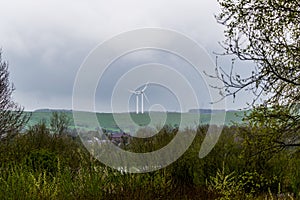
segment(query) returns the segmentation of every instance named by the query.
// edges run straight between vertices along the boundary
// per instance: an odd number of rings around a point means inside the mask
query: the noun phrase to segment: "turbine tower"
[[[148,85],[148,82],[143,89],[139,90],[130,90],[128,91],[136,95],[136,114],[140,113],[139,112],[139,96],[141,96],[141,112],[143,115],[144,111],[144,96],[148,102],[149,102],[149,101],[146,95],[145,96],[145,91]]]
[[[136,95],[136,114],[140,113],[139,112],[139,99],[140,91],[137,91],[129,90],[130,92]]]

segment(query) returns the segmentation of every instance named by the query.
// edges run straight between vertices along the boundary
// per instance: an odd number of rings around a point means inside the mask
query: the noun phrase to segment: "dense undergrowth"
[[[21,134],[11,140],[0,143],[0,199],[128,199],[299,199],[300,193],[300,152],[290,149],[277,152],[267,158],[263,158],[259,156],[249,156],[249,146],[243,138],[243,131],[249,131],[247,127],[224,127],[222,134],[217,144],[207,157],[202,159],[198,158],[199,151],[207,129],[206,125],[199,127],[194,142],[181,158],[167,167],[154,172],[139,174],[126,174],[110,168],[95,160],[84,147],[78,137],[71,137],[66,134],[52,135],[46,125],[41,123],[30,128],[25,134]],[[163,146],[177,133],[169,127],[164,127],[159,134],[150,139],[132,139],[129,145],[123,146],[128,150],[139,152],[153,151]]]

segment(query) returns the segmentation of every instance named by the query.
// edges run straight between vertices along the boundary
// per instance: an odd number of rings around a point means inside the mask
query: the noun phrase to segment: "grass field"
[[[209,124],[211,119],[211,114],[200,114],[200,120],[198,114],[194,113],[183,113],[169,112],[165,113],[159,112],[153,112],[149,113],[140,114],[132,113],[96,113],[97,118],[101,127],[108,130],[117,131],[121,129],[126,132],[130,132],[138,126],[142,126],[161,127],[165,125],[177,126],[180,125],[184,128],[190,127],[189,128],[205,124]],[[80,117],[77,123],[78,128],[88,131],[98,129],[92,122],[91,118],[94,118],[95,113],[87,112],[80,112]],[[36,124],[41,121],[45,121],[47,125],[49,125],[51,116],[53,111],[49,110],[47,111],[36,111],[31,113],[31,117],[28,123],[27,122],[27,127],[32,126]],[[231,125],[234,123],[241,123],[244,111],[227,111],[225,119],[225,125]],[[70,129],[76,128],[75,127],[73,119],[73,115],[71,111],[61,111],[68,115],[71,120]],[[220,119],[218,122],[211,122],[218,125],[222,124]],[[221,117],[221,115],[216,112],[216,118]]]

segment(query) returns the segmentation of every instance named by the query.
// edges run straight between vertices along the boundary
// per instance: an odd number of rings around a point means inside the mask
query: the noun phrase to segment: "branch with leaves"
[[[11,138],[17,134],[27,122],[29,120],[29,116],[25,114],[24,113],[24,108],[20,106],[12,100],[12,94],[15,89],[14,85],[9,82],[9,77],[8,66],[7,62],[3,61],[2,60],[2,53],[0,50],[0,140],[3,140]]]
[[[229,74],[222,69],[217,77],[225,83],[225,92],[224,96],[235,96],[240,90],[251,90],[256,97],[254,103],[262,93],[269,94],[269,97],[265,103],[274,104],[289,105],[299,102],[300,98],[300,27],[299,18],[300,20],[300,5],[299,1],[293,0],[283,0],[260,1],[256,0],[252,1],[244,0],[218,0],[221,6],[222,12],[216,17],[219,23],[226,27],[225,34],[226,39],[221,44],[225,51],[222,55],[232,55],[242,61],[254,61],[256,68],[250,76],[243,78],[238,74],[232,74],[234,64]]]

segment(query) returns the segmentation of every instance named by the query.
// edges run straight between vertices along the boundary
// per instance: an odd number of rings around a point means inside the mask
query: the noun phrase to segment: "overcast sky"
[[[0,16],[0,46],[3,52],[3,58],[9,62],[10,78],[16,87],[14,99],[28,110],[33,110],[41,108],[61,108],[68,109],[72,108],[72,91],[76,75],[82,63],[91,50],[99,44],[117,34],[139,28],[154,27],[171,29],[184,34],[201,44],[214,59],[213,51],[219,52],[223,51],[217,43],[223,39],[223,27],[216,22],[214,15],[220,12],[216,0],[192,0],[188,1],[176,0],[168,0],[164,1],[158,0],[147,1],[135,0],[112,0],[108,1],[94,0],[0,0],[1,11]],[[162,63],[168,65],[179,64],[178,59],[169,58],[158,52],[146,51],[142,54],[132,55],[125,59],[119,59],[119,64],[133,65],[151,62],[151,57],[157,63]],[[119,71],[117,70],[108,73],[108,77],[104,80],[105,86],[101,94],[95,96],[98,102],[97,111],[104,112],[110,112],[108,101],[111,93],[109,85],[111,79],[119,79],[113,76]],[[151,85],[148,96],[152,102],[145,106],[149,108],[153,104],[166,104],[172,96]],[[251,100],[247,94],[241,94],[233,104],[232,99],[227,100],[227,109],[237,109],[245,107],[245,102]],[[177,103],[175,101],[166,106],[167,110],[176,110]],[[202,99],[199,107],[207,107],[210,99]],[[131,98],[129,108],[134,109],[134,98]],[[230,61],[222,58],[223,65],[229,65]],[[202,87],[201,82],[198,87]]]

